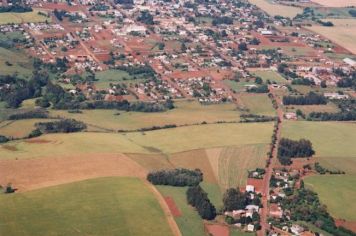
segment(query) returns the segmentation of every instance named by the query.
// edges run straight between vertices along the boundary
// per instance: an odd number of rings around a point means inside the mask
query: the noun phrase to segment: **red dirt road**
[[[178,217],[182,215],[181,211],[180,211],[175,203],[174,199],[172,197],[166,196],[168,197],[164,197],[164,199],[169,208],[169,209],[174,217]]]

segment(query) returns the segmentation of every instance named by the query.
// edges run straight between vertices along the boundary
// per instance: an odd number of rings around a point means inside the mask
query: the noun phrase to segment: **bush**
[[[6,136],[0,135],[0,143],[5,143],[9,141],[9,140]]]
[[[44,110],[36,109],[37,110],[26,111],[28,112],[14,114],[10,115],[8,119],[11,120],[29,119],[38,118],[48,118],[48,112]]]

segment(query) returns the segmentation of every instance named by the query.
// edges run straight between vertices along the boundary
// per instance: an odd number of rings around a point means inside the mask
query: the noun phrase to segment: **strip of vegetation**
[[[34,109],[36,110],[32,110],[21,113],[17,113],[9,115],[8,119],[11,120],[31,119],[48,118],[48,113],[46,110],[40,109]]]
[[[181,186],[195,186],[199,184],[199,183],[203,181],[203,173],[198,169],[192,170],[181,168],[177,169],[169,170],[163,170],[152,172],[150,172],[147,176],[147,180],[153,184],[156,185],[160,185]]]
[[[240,115],[241,121],[239,121],[244,123],[255,122],[267,122],[274,121],[278,118],[274,117],[262,115],[248,114],[242,114]]]
[[[323,104],[323,105],[327,104],[327,100],[324,96],[316,94],[317,93],[311,92],[304,96],[284,96],[283,99],[283,104],[286,105],[319,105]]]
[[[65,119],[63,120],[56,121],[50,122],[40,122],[35,124],[37,130],[41,132],[42,133],[65,133],[78,132],[84,130],[87,126],[83,122],[77,121],[73,119]]]
[[[316,162],[314,165],[314,169],[320,174],[324,175],[325,174],[345,174],[345,172],[340,170],[337,170],[333,171],[323,167],[324,166],[321,166],[319,162]]]
[[[268,86],[265,84],[261,85],[259,85],[255,87],[248,88],[247,91],[247,92],[252,93],[268,93],[269,91]]]
[[[282,165],[288,165],[292,164],[292,162],[291,158],[311,157],[311,156],[315,154],[315,152],[312,147],[312,143],[308,140],[304,139],[301,139],[298,141],[282,138],[279,143],[278,150],[278,158],[279,160]]]
[[[187,200],[188,204],[196,208],[198,212],[202,219],[208,220],[212,220],[215,219],[216,215],[216,210],[215,206],[211,203],[208,197],[206,192],[199,186],[201,185],[199,185],[195,186],[189,187],[186,193],[187,196]]]

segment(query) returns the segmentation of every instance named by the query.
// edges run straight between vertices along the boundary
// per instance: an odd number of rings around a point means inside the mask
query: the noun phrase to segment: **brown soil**
[[[51,141],[43,139],[28,139],[30,140],[25,140],[26,143],[39,143],[37,144],[46,143],[50,143]]]
[[[354,232],[356,232],[356,222],[354,221],[347,221],[339,219],[337,220],[335,220],[335,222],[337,226],[341,226],[350,230]]]
[[[132,176],[144,178],[146,175],[146,171],[134,161],[122,154],[94,154],[89,155],[80,155],[65,157],[55,157],[34,159],[12,160],[0,160],[0,184],[5,185],[8,183],[12,183],[20,191],[24,191],[62,184],[93,178],[108,176]]]
[[[10,151],[17,151],[18,149],[14,146],[6,145],[2,145],[2,149],[3,148]]]
[[[168,197],[164,197],[165,201],[169,208],[171,212],[174,217],[178,217],[182,215],[182,214],[175,203],[174,199],[172,197],[166,196]]]
[[[205,227],[209,235],[216,236],[229,236],[229,230],[228,226],[224,225],[214,224],[205,224]]]
[[[263,189],[263,183],[264,185],[263,179],[248,178],[247,181],[247,185],[253,185],[255,187],[255,191],[258,193],[261,193]]]

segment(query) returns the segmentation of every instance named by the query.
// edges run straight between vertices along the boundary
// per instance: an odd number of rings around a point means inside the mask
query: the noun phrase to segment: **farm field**
[[[247,94],[242,94],[240,97],[245,107],[249,110],[248,112],[253,114],[271,116],[275,116],[275,111],[273,107],[272,103],[268,96],[265,94],[253,94],[245,93]]]
[[[17,24],[25,22],[32,23],[49,21],[51,19],[44,16],[37,14],[40,12],[37,10],[35,10],[31,12],[19,13],[9,13],[11,12],[0,13],[0,25],[4,24],[8,24],[12,23]]]
[[[172,124],[180,125],[191,124],[199,124],[203,122],[212,123],[220,121],[239,121],[239,116],[240,114],[236,109],[235,105],[227,103],[226,104],[208,105],[202,105],[196,101],[176,101],[175,104],[176,108],[165,112],[154,113],[132,112],[128,112],[113,110],[83,110],[82,113],[68,113],[67,111],[55,110],[51,110],[50,113],[53,116],[57,116],[76,119],[84,122],[89,125],[89,130],[94,129],[94,130],[102,128],[102,129],[121,130],[133,130],[155,126],[162,126]]]
[[[356,19],[325,19],[325,21],[329,21],[333,22],[334,26],[332,27],[325,27],[317,25],[313,25],[313,26],[307,28],[325,37],[338,44],[355,54],[356,52],[356,47],[354,41],[354,40],[356,36]]]
[[[322,203],[326,204],[332,215],[334,217],[351,221],[356,221],[356,217],[354,213],[356,210],[356,205],[354,204],[356,200],[356,175],[325,175],[323,176],[312,176],[305,179],[306,186],[311,188],[318,193]]]
[[[285,121],[283,125],[282,136],[287,138],[296,139],[305,138],[311,141],[316,152],[315,156],[322,157],[356,157],[356,147],[354,142],[356,139],[356,127],[355,123],[339,122],[316,122],[300,121],[296,122],[292,121]]]
[[[168,224],[161,223],[166,221],[164,213],[152,192],[148,188],[141,180],[134,178],[126,178],[110,177],[89,180],[27,192],[0,196],[0,218],[2,223],[0,226],[0,234],[9,236],[22,235],[33,235],[37,236],[46,235],[78,235],[78,232],[88,235],[121,235],[125,236],[130,235],[173,235]],[[137,227],[137,221],[139,221],[141,227]]]
[[[302,12],[302,8],[299,8],[290,6],[286,6],[278,4],[274,4],[266,0],[250,0],[248,1],[252,4],[254,4],[270,15],[273,16],[279,15],[281,16],[293,18],[294,17],[298,14],[301,14]]]
[[[161,186],[156,186],[160,193],[165,197],[169,197],[173,198],[175,203],[182,214],[180,217],[174,217],[183,236],[188,236],[192,235],[197,236],[206,236],[204,231],[204,227],[203,222],[197,212],[192,207],[187,204],[186,197],[186,193],[187,187],[183,187]]]
[[[57,156],[63,155],[64,156],[87,153],[173,153],[196,149],[230,146],[241,146],[251,144],[265,144],[269,143],[273,125],[272,123],[252,123],[244,124],[239,123],[235,124],[219,124],[203,125],[160,130],[145,132],[136,132],[124,134],[86,132],[66,134],[48,134],[31,140],[10,142],[5,145],[1,145],[0,152],[0,157],[5,159],[20,158],[31,158],[52,156],[55,150]]]
[[[279,84],[284,84],[288,82],[287,80],[282,77],[279,73],[271,70],[252,70],[250,71],[253,75],[261,77],[265,83],[268,80],[272,82],[275,82]]]
[[[0,134],[9,137],[18,138],[22,138],[28,136],[32,130],[33,131],[35,128],[35,123],[47,121],[46,119],[25,119],[27,120],[6,121],[0,122]]]
[[[314,2],[319,4],[323,6],[330,7],[343,7],[352,6],[356,6],[356,0],[345,0],[341,1],[329,0],[311,0]]]

